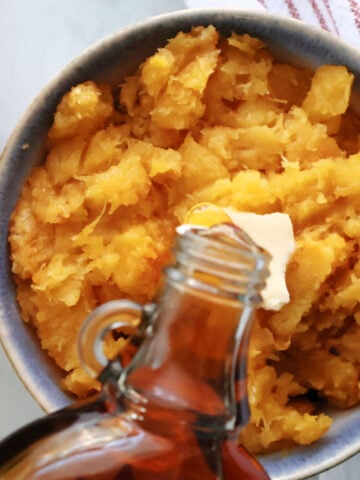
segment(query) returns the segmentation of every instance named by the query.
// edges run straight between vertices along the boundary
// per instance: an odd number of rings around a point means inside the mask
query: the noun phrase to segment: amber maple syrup
[[[253,285],[246,281],[248,272],[255,268],[264,269],[264,259],[254,266],[251,250],[238,258],[236,242],[238,231],[226,226],[224,235],[234,235],[236,239],[222,245],[222,236],[214,242],[210,235],[199,247],[197,237],[187,237],[181,251],[190,251],[190,258],[180,255],[176,266],[167,270],[167,285],[147,327],[140,348],[127,367],[117,370],[112,368],[112,363],[101,373],[105,388],[100,395],[84,404],[62,410],[30,425],[9,437],[0,446],[0,480],[263,480],[270,479],[259,463],[237,444],[238,431],[248,420],[245,370],[247,346],[252,308],[259,298],[257,292],[259,280],[256,276]],[[123,356],[132,351],[138,338],[134,337]],[[221,255],[226,257],[224,266],[218,259]],[[249,240],[241,236],[241,246]]]

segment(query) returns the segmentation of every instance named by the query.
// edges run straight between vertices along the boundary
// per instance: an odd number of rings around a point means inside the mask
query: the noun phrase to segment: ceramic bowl
[[[353,105],[356,109],[360,75],[360,53],[338,39],[316,28],[297,21],[266,13],[236,10],[190,10],[163,15],[131,26],[96,44],[67,66],[38,96],[26,112],[10,138],[2,155],[0,164],[0,331],[3,344],[18,375],[38,403],[47,411],[53,411],[72,402],[73,398],[62,391],[59,386],[61,374],[40,348],[36,337],[33,332],[20,318],[10,271],[7,237],[9,216],[15,205],[25,179],[33,166],[42,162],[45,154],[45,139],[57,104],[65,92],[73,85],[89,79],[116,84],[124,77],[134,72],[141,62],[180,30],[187,30],[196,25],[214,24],[224,35],[232,31],[249,34],[263,39],[278,58],[286,62],[312,67],[322,64],[344,64],[356,75]],[[302,479],[325,470],[341,462],[360,450],[360,407],[344,412],[334,413],[334,424],[329,433],[311,447],[299,447],[285,453],[266,455],[260,458],[273,479],[280,480]]]

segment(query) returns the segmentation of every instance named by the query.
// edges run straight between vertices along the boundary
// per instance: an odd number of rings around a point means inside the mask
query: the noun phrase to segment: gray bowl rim
[[[306,65],[313,67],[323,63],[343,64],[356,74],[356,86],[360,81],[360,52],[348,43],[319,28],[295,19],[267,12],[226,8],[211,8],[176,11],[156,16],[130,25],[100,40],[85,50],[56,75],[40,92],[26,110],[9,138],[0,159],[0,203],[3,207],[0,217],[0,336],[4,349],[18,376],[30,393],[47,413],[69,405],[74,398],[62,392],[53,379],[59,376],[59,369],[53,365],[46,364],[47,356],[40,352],[32,329],[25,324],[21,333],[17,330],[18,324],[12,324],[13,319],[19,317],[19,310],[14,298],[15,292],[10,270],[7,231],[9,217],[24,182],[33,164],[30,160],[32,145],[28,148],[28,138],[34,140],[38,156],[41,149],[36,143],[36,133],[34,129],[34,120],[41,118],[48,125],[56,105],[63,94],[74,84],[87,79],[85,66],[97,59],[105,51],[119,44],[128,42],[128,37],[141,36],[154,29],[161,31],[165,28],[174,32],[196,25],[211,23],[218,26],[225,21],[227,31],[233,22],[233,28],[238,34],[237,21],[244,26],[239,29],[261,37],[266,28],[277,28],[278,35],[283,34],[301,58],[302,42],[310,43]],[[360,421],[357,409],[346,411],[346,431],[330,433],[312,447],[299,447],[288,453],[269,454],[259,457],[273,479],[280,480],[297,480],[312,476],[331,468],[349,458],[360,450]],[[14,167],[15,159],[20,159],[26,166],[18,173]],[[39,372],[39,360],[44,362]]]

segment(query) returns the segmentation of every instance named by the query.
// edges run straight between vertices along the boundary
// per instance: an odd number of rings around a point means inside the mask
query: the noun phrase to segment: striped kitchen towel
[[[193,8],[216,7],[227,8],[260,9],[289,16],[318,26],[340,37],[355,47],[360,49],[360,0],[184,0],[189,8]]]

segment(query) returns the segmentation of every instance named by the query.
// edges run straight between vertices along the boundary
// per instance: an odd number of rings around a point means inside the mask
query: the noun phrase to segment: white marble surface
[[[43,85],[69,61],[92,43],[128,24],[156,14],[186,8],[183,0],[134,0],[130,2],[120,0],[0,0],[0,152],[5,144],[7,138],[22,113]],[[41,415],[42,411],[17,378],[6,356],[0,346],[0,377],[1,381],[0,400],[0,437]],[[360,455],[319,476],[320,480],[358,480],[360,476]]]

